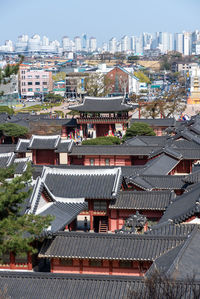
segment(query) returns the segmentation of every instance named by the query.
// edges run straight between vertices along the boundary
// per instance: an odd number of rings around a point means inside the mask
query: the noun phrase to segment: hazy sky
[[[0,43],[2,44],[7,38],[15,41],[19,35],[24,34],[32,35],[36,33],[40,35],[47,35],[51,40],[56,39],[61,40],[62,36],[67,35],[72,38],[76,35],[81,35],[86,32],[90,36],[95,36],[100,42],[107,41],[113,36],[119,38],[126,34],[129,35],[137,35],[141,32],[154,32],[158,31],[179,32],[183,30],[191,30],[200,29],[200,21],[199,17],[200,11],[200,0],[97,0],[4,0],[0,0]]]

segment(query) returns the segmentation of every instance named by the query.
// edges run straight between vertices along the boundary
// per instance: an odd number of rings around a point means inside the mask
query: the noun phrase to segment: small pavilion
[[[70,106],[69,109],[80,113],[79,117],[77,118],[77,122],[80,126],[80,136],[86,138],[96,138],[96,137],[119,134],[122,136],[124,135],[127,127],[130,116],[128,112],[136,108],[133,106],[125,103],[122,96],[117,97],[106,98],[100,97],[85,97],[83,101],[80,105]]]

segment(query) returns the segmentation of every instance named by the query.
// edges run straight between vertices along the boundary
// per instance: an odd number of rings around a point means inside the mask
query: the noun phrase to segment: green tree
[[[88,97],[89,96],[99,97],[108,95],[111,89],[112,80],[108,77],[104,75],[100,74],[92,74],[84,79],[84,88],[87,93]]]
[[[139,60],[140,58],[137,56],[129,56],[128,59],[128,63],[130,60],[130,62]]]
[[[64,99],[63,98],[61,95],[52,93],[47,93],[49,94],[45,95],[45,100],[46,102],[55,103],[60,102]]]
[[[36,252],[32,244],[35,239],[40,237],[43,230],[47,228],[50,224],[52,217],[48,216],[47,217],[37,216],[32,214],[28,214],[22,215],[21,208],[25,205],[25,201],[30,195],[31,189],[26,187],[30,184],[32,174],[30,165],[28,165],[27,170],[20,176],[10,179],[14,174],[14,168],[12,167],[5,169],[0,169],[0,254],[8,252],[19,253]]]
[[[117,137],[107,136],[105,137],[99,137],[92,139],[84,140],[82,143],[82,145],[107,145],[120,144],[121,142],[121,140]]]
[[[125,140],[129,138],[131,138],[135,136],[154,136],[156,135],[152,128],[147,124],[142,122],[134,122],[131,126],[131,127],[127,129],[126,133],[123,138],[123,140]]]
[[[134,75],[138,78],[140,82],[143,82],[149,84],[151,83],[150,78],[149,80],[148,76],[145,75],[144,72],[140,71],[136,71],[135,73],[134,71]]]
[[[0,130],[4,136],[13,137],[25,137],[28,132],[28,129],[25,127],[17,124],[11,123],[3,123],[5,124],[0,124]]]
[[[66,76],[66,73],[64,72],[59,72],[54,75],[52,77],[54,81],[58,81],[65,80]]]
[[[9,115],[13,115],[14,114],[14,110],[11,108],[7,106],[0,106],[0,113],[7,113]]]

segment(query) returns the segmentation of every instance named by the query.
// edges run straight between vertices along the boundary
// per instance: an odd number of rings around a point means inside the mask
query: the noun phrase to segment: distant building
[[[25,98],[29,97],[40,96],[44,93],[48,93],[48,92],[52,91],[53,87],[52,74],[53,73],[48,71],[40,69],[31,69],[25,66],[23,67],[24,66],[20,67],[20,92],[22,97]]]
[[[91,52],[95,52],[97,49],[97,41],[95,37],[91,37],[89,40],[89,51]]]

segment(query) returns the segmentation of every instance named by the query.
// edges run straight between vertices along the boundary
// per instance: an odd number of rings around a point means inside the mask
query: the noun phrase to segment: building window
[[[90,165],[93,166],[94,166],[94,159],[90,159]]]
[[[36,91],[40,92],[40,88],[36,88]]]
[[[47,88],[43,88],[43,91],[48,91],[48,89]]]
[[[40,85],[40,82],[35,82],[35,85]]]
[[[132,266],[132,261],[119,261],[119,267],[122,268],[131,268]]]
[[[47,75],[42,75],[43,78],[47,78]]]
[[[28,82],[28,85],[32,85],[32,82]]]
[[[90,266],[93,267],[102,267],[102,261],[100,260],[90,260],[89,263]]]
[[[71,259],[60,259],[60,264],[64,266],[73,266],[73,260]]]
[[[35,78],[38,79],[41,77],[38,75],[36,75]]]
[[[43,85],[47,85],[47,82],[43,82]]]
[[[94,201],[94,210],[97,211],[107,211],[107,203],[108,202],[104,201],[100,200],[102,201]]]
[[[32,75],[28,75],[27,78],[32,78]]]
[[[105,165],[108,166],[110,165],[110,159],[106,158],[108,159],[105,159]]]
[[[32,88],[28,88],[28,92],[32,92],[34,90]]]

